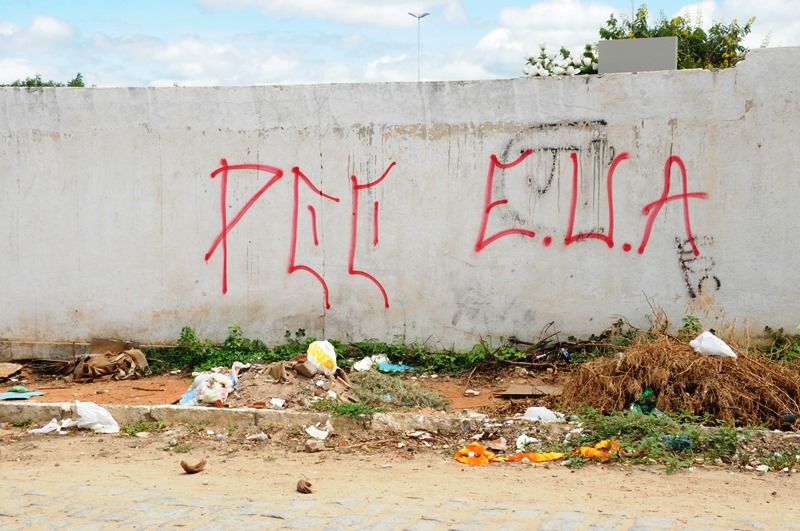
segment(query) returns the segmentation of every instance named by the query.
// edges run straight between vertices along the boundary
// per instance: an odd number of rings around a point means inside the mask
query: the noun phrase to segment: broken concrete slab
[[[47,422],[54,418],[60,420],[63,418],[69,418],[72,416],[71,407],[72,404],[68,402],[60,403],[47,403],[27,402],[23,403],[15,402],[0,402],[0,422],[7,422],[17,424],[22,424],[27,422],[36,423]]]
[[[23,365],[15,363],[0,363],[0,379],[3,379],[11,377],[21,371],[23,367]]]
[[[256,409],[248,408],[218,408],[189,406],[157,405],[150,407],[149,415],[152,420],[166,424],[204,424],[209,426],[226,427],[232,426],[243,427],[254,426]]]

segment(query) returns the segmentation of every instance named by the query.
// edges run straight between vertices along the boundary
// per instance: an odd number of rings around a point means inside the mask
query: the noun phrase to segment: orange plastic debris
[[[521,453],[510,456],[505,460],[509,462],[513,462],[526,460],[529,462],[547,462],[561,459],[566,454],[557,452],[548,452],[544,453]]]
[[[496,461],[495,455],[479,443],[474,442],[459,450],[455,455],[455,459],[463,464],[472,465],[487,465],[489,462]]]
[[[590,447],[586,446],[579,447],[574,453],[583,457],[593,459],[604,461],[609,459],[614,455],[620,453],[621,447],[614,439],[607,439],[601,441]]]

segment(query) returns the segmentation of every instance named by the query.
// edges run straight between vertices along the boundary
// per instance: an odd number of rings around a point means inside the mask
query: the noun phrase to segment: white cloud
[[[598,30],[615,10],[612,6],[598,2],[578,0],[543,0],[524,7],[511,7],[502,10],[500,14],[500,25],[487,33],[478,43],[476,48],[481,61],[488,67],[496,65],[505,69],[515,67],[522,68],[524,57],[538,52],[538,43],[546,43],[549,50],[557,51],[562,45],[572,50],[581,49],[587,42],[594,42],[599,39]]]
[[[12,35],[20,30],[19,26],[15,24],[8,22],[0,21],[0,36],[7,37]]]
[[[397,56],[385,55],[380,57],[367,65],[364,72],[364,80],[378,82],[409,81],[416,78],[416,62],[412,63],[407,55],[403,54]]]
[[[408,27],[415,23],[413,18],[408,16],[408,12],[419,13],[432,10],[436,8],[442,8],[446,19],[450,21],[465,20],[465,16],[460,0],[197,0],[202,4],[210,7],[226,9],[237,9],[247,7],[258,7],[266,15],[288,15],[297,14],[359,25],[389,27]]]
[[[68,39],[75,35],[75,29],[69,24],[56,18],[47,16],[36,16],[33,20],[31,25],[27,32],[34,39],[55,40]]]
[[[0,77],[0,83],[7,83],[33,76],[40,72],[35,66],[25,59],[17,58],[0,58],[0,72],[2,72],[2,77]]]
[[[795,46],[800,45],[800,0],[707,0],[702,2],[687,5],[679,9],[675,14],[682,15],[688,7],[690,14],[696,14],[698,7],[702,13],[702,26],[707,28],[714,22],[730,23],[731,19],[737,19],[740,24],[744,24],[748,18],[755,16],[756,20],[751,35],[746,38],[745,44],[750,47],[759,47],[762,42],[769,35],[769,46]]]

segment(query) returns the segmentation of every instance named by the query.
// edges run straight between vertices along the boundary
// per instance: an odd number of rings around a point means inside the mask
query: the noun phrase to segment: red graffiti
[[[308,205],[308,209],[310,214],[312,230],[312,234],[314,243],[314,246],[319,246],[319,242],[316,223],[316,212],[313,206]]]
[[[384,300],[385,309],[390,307],[387,293],[383,285],[372,275],[366,271],[355,269],[355,263],[356,247],[358,228],[358,218],[359,204],[358,199],[359,191],[377,186],[386,178],[391,170],[397,163],[392,161],[381,176],[374,181],[359,184],[356,175],[351,176],[352,201],[351,220],[351,236],[348,269],[348,274],[356,276],[361,276],[368,279],[376,285],[380,291]],[[374,201],[373,218],[373,245],[377,245],[378,241],[378,223],[377,219],[378,209],[378,201]]]
[[[296,263],[297,240],[298,232],[299,198],[299,186],[301,181],[315,193],[325,198],[338,203],[340,199],[325,193],[316,187],[304,173],[297,166],[291,169],[294,176],[293,201],[292,227],[292,231],[290,247],[289,262],[287,272],[291,274],[297,271],[304,271],[310,274],[319,281],[322,287],[324,295],[324,302],[326,309],[330,309],[329,294],[329,289],[327,284],[323,277],[314,269],[306,265]],[[314,238],[315,245],[318,244],[316,225],[316,218],[314,208],[309,206],[310,211],[312,215],[312,231]]]
[[[504,199],[492,201],[492,191],[495,171],[497,168],[504,169],[509,169],[514,167],[522,162],[533,153],[533,149],[527,149],[518,158],[511,162],[507,163],[501,163],[495,154],[491,155],[486,185],[484,205],[479,233],[474,248],[475,252],[480,252],[493,242],[503,237],[515,234],[521,235],[525,237],[534,238],[536,235],[534,231],[516,228],[507,229],[497,232],[486,239],[486,232],[490,213],[493,208],[508,203],[508,199]]]
[[[283,170],[271,166],[256,164],[248,164],[228,165],[227,159],[222,158],[219,167],[210,174],[212,179],[221,174],[220,202],[221,212],[221,229],[205,255],[206,263],[210,260],[219,244],[222,243],[223,255],[222,290],[223,294],[227,293],[227,270],[228,258],[227,237],[229,233],[238,223],[244,215],[265,192],[283,176]],[[229,223],[227,219],[227,197],[228,175],[229,170],[254,170],[267,172],[273,174],[272,178],[257,191],[243,206]]]
[[[644,206],[641,213],[648,216],[643,238],[637,252],[642,255],[649,240],[653,225],[662,207],[670,201],[683,200],[683,218],[687,239],[695,256],[700,255],[691,227],[689,204],[688,198],[707,199],[708,194],[704,192],[688,192],[688,181],[686,167],[680,156],[672,155],[666,161],[664,167],[664,188],[659,199]],[[682,193],[669,196],[672,164],[677,164],[681,172],[682,184]]]
[[[567,232],[564,242],[566,246],[578,241],[591,238],[600,240],[605,242],[609,248],[614,248],[614,215],[613,192],[613,179],[614,173],[618,165],[623,161],[629,159],[629,154],[624,152],[615,157],[609,168],[606,181],[607,191],[608,215],[608,233],[593,232],[573,233],[578,199],[578,158],[577,153],[573,152],[569,154],[573,165],[572,181],[572,190],[568,223]]]

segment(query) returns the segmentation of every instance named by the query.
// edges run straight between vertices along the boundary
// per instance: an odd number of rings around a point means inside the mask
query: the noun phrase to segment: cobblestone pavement
[[[663,471],[594,466],[574,471],[561,466],[500,465],[480,468],[465,467],[434,453],[406,459],[390,453],[340,455],[330,452],[319,454],[296,453],[265,446],[250,452],[210,447],[175,456],[155,446],[131,448],[130,439],[52,437],[40,443],[0,447],[0,489],[0,529],[192,528],[197,529],[539,529],[543,530],[780,529],[800,529],[800,510],[796,508],[798,478],[774,473],[762,477],[723,470],[699,470],[667,476]],[[178,460],[197,461],[202,454],[210,457],[206,471],[192,476],[181,473]],[[293,487],[302,476],[310,479],[316,491],[310,495],[298,494]]]

